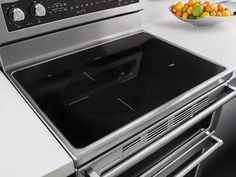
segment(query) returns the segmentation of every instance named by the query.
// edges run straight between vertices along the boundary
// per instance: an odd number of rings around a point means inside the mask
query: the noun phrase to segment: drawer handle
[[[198,165],[213,153],[221,146],[222,146],[223,142],[223,141],[216,137],[212,135],[211,138],[212,138],[217,141],[211,148],[206,151],[200,156],[197,158],[192,162],[185,167],[179,172],[175,175],[173,176],[176,177],[182,177],[184,176]]]

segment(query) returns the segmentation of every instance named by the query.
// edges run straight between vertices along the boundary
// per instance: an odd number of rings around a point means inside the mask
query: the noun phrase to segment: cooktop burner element
[[[214,64],[160,40],[146,33],[140,33],[134,35],[75,53],[15,72],[13,75],[16,79],[31,96],[42,110],[70,142],[75,148],[81,148],[86,146],[131,122],[194,87],[225,70],[225,68]]]

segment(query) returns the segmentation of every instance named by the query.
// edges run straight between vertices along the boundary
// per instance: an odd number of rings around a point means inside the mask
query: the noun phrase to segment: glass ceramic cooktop
[[[13,75],[16,79],[31,96],[42,110],[71,143],[75,147],[80,148],[88,145],[123,126],[172,99],[223,71],[224,68],[216,65],[187,52],[162,41],[146,33],[140,33],[135,35],[72,54],[35,66],[16,72]]]

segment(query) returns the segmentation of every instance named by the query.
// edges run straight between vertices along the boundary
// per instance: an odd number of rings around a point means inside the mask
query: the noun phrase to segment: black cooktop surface
[[[146,33],[140,33],[135,35],[118,40],[56,59],[48,62],[15,72],[13,75],[16,79],[38,104],[41,109],[73,145],[78,148],[84,147],[99,139],[165,103],[221,72],[225,69],[169,44],[158,39]]]

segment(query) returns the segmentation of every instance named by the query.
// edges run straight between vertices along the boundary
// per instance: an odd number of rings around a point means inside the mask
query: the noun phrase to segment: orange
[[[217,11],[216,14],[216,16],[222,16],[222,15],[221,11]]]
[[[195,0],[189,0],[188,3],[189,6],[193,6],[198,2]]]
[[[225,10],[225,8],[223,4],[221,3],[220,2],[217,6],[219,11],[221,11]]]
[[[214,11],[214,8],[212,4],[207,4],[206,8],[205,6],[205,10],[206,12],[210,12]]]
[[[173,13],[176,13],[177,10],[174,8],[172,10]]]
[[[174,13],[176,13],[177,9],[174,7],[172,7],[171,11]]]
[[[182,17],[182,13],[181,12],[177,10],[176,13],[177,16]]]
[[[210,5],[210,1],[205,1],[203,4],[205,8],[209,3]]]
[[[230,16],[231,14],[229,10],[226,10],[222,11],[222,16]]]
[[[193,10],[193,7],[191,5],[189,8],[188,6],[187,12],[190,16],[191,15]]]
[[[182,16],[183,19],[187,19],[188,17],[188,13],[186,12],[185,11],[182,15]]]

